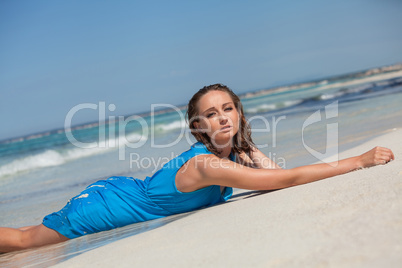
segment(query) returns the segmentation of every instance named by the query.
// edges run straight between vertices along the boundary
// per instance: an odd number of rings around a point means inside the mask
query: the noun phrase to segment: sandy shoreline
[[[358,171],[313,183],[262,194],[246,191],[229,203],[198,211],[162,227],[121,240],[82,254],[57,265],[55,267],[151,267],[155,266],[182,267],[242,267],[246,266],[269,267],[322,267],[398,267],[402,261],[402,129],[398,129],[339,154],[341,158],[358,155],[377,145],[392,148],[397,159],[386,165]]]

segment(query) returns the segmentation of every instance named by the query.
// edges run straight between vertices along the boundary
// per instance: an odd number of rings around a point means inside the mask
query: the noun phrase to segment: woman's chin
[[[212,143],[214,144],[214,146],[218,147],[220,146],[225,147],[229,145],[232,145],[233,136],[231,135],[224,135],[227,137],[223,137],[215,138]]]

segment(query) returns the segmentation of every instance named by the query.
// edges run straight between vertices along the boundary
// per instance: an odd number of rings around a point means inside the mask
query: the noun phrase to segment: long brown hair
[[[220,84],[214,84],[209,86],[206,86],[199,90],[190,100],[188,104],[186,115],[190,130],[192,134],[196,139],[197,141],[201,142],[206,146],[208,150],[216,155],[220,155],[220,151],[215,147],[211,141],[209,136],[205,133],[199,131],[193,124],[194,122],[198,122],[199,118],[198,109],[198,103],[202,96],[213,90],[217,90],[228,93],[232,100],[239,114],[239,129],[233,138],[232,143],[232,153],[240,154],[241,152],[245,152],[249,157],[253,150],[254,144],[251,137],[251,128],[244,115],[243,108],[240,99],[231,89],[224,85]]]

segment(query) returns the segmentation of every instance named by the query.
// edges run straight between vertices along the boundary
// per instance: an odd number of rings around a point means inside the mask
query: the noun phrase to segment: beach
[[[340,159],[361,154],[376,146],[384,146],[392,149],[395,155],[395,160],[387,164],[357,171],[312,183],[270,192],[246,191],[238,191],[230,202],[184,215],[182,218],[155,229],[108,244],[58,264],[54,267],[153,267],[157,266],[170,267],[400,267],[402,260],[402,128],[389,130],[386,134],[344,151],[339,154]]]
[[[0,168],[0,238],[3,251],[11,250],[6,234],[13,232],[9,228],[24,230],[37,226],[22,236],[35,234],[21,242],[22,248],[40,244],[49,239],[42,225],[73,239],[60,243],[0,253],[0,268],[85,267],[351,267],[402,267],[402,144],[402,35],[396,34],[402,24],[402,1],[334,1],[321,5],[315,1],[259,1],[252,4],[228,1],[160,1],[156,4],[143,1],[82,1],[78,4],[73,1],[0,1],[2,37],[0,88],[1,95]],[[287,170],[361,154],[378,145],[392,148],[397,159],[387,164],[304,185],[269,191],[249,190],[270,188],[238,180],[235,175],[209,174],[190,168],[186,177],[178,176],[176,168],[186,170],[193,145],[201,141],[216,157],[229,156],[236,166],[250,159],[254,168],[269,162],[264,155],[290,175]],[[218,147],[209,145],[204,139],[233,142],[221,154]],[[231,101],[221,92],[211,92],[211,98],[202,95],[211,88],[228,90]],[[241,178],[251,179],[249,169]],[[249,147],[259,148],[254,156]],[[266,171],[253,170],[262,175]]]
[[[340,157],[361,154],[376,145],[387,146],[395,151],[397,160],[385,166],[351,173],[338,178],[263,194],[259,192],[234,190],[234,198],[226,204],[147,222],[142,222],[109,231],[84,236],[64,243],[0,255],[0,267],[48,267],[52,265],[80,266],[101,261],[104,266],[112,264],[140,266],[165,263],[171,266],[176,263],[180,266],[246,265],[293,266],[303,262],[318,266],[343,260],[342,266],[355,266],[360,259],[365,265],[374,259],[384,261],[400,254],[389,234],[401,234],[401,220],[394,218],[402,214],[395,191],[400,191],[401,168],[398,156],[402,151],[397,142],[401,138],[402,119],[402,78],[399,72],[374,75],[366,78],[350,73],[348,79],[340,78],[319,81],[311,87],[250,97],[242,99],[245,115],[251,126],[253,141],[261,151],[283,168],[288,169],[313,163],[340,152]],[[0,142],[0,227],[18,227],[40,224],[45,216],[62,208],[70,198],[74,197],[92,183],[113,176],[127,176],[143,180],[152,175],[167,162],[188,149],[195,141],[185,126],[184,111],[178,108],[153,115],[153,111],[137,117],[145,121],[146,130],[135,120],[127,124],[125,132],[120,133],[117,121],[91,123],[75,126],[71,129],[60,129]],[[370,240],[377,229],[390,244]],[[368,248],[367,244],[385,245],[383,250]],[[91,254],[105,257],[99,260],[91,259]],[[388,178],[387,184],[377,178]],[[86,146],[75,144],[74,139]]]

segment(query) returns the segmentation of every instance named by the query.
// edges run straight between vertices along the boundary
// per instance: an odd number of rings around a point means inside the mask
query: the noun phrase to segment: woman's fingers
[[[375,157],[377,161],[376,162],[380,164],[385,164],[391,161],[392,160],[394,160],[394,156],[392,151],[390,149],[382,147],[376,147],[376,153]]]
[[[392,151],[393,150],[390,150],[391,154],[391,160],[395,160],[395,157]]]
[[[385,157],[387,158],[386,161],[389,162],[389,161],[394,160],[394,155],[392,151],[391,150],[387,148],[383,148],[385,151]]]

